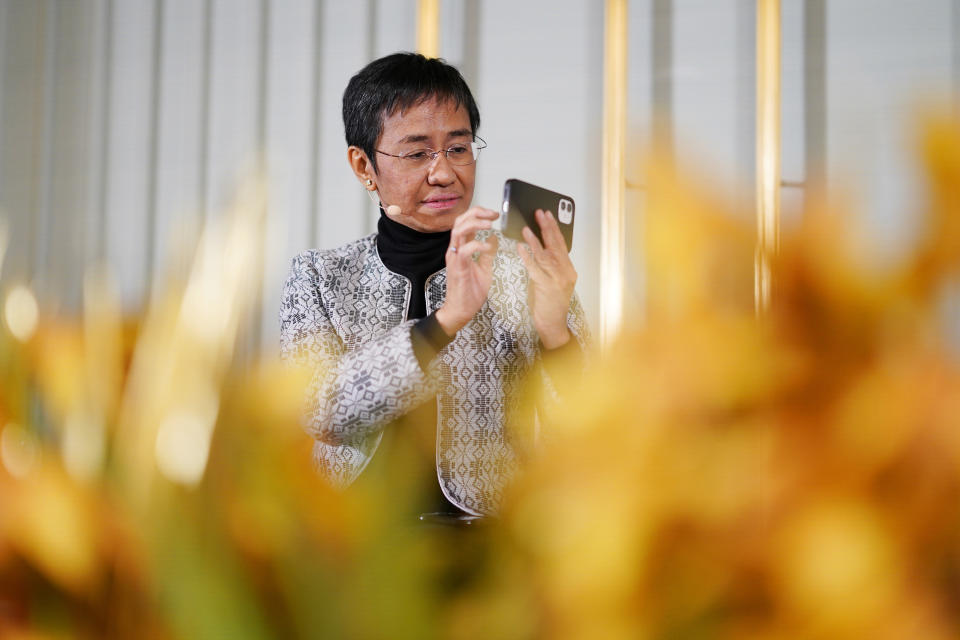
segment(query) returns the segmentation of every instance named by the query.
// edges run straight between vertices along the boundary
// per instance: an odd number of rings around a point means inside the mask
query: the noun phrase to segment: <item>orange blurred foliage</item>
[[[917,249],[897,264],[873,265],[846,214],[812,196],[797,228],[785,232],[773,265],[772,305],[758,317],[753,300],[755,229],[699,186],[654,161],[650,166],[642,238],[634,244],[646,285],[646,311],[588,371],[571,371],[565,388],[576,388],[561,410],[544,417],[545,442],[513,488],[500,519],[468,529],[427,528],[404,520],[420,486],[410,480],[403,451],[381,479],[344,494],[324,485],[314,470],[298,414],[309,373],[283,368],[272,358],[248,368],[233,360],[237,327],[254,302],[241,294],[250,279],[238,278],[212,302],[207,296],[217,276],[252,258],[258,220],[263,198],[257,195],[234,216],[242,224],[206,238],[189,281],[171,289],[144,318],[125,323],[110,312],[109,288],[90,288],[101,303],[89,305],[82,321],[44,318],[26,346],[5,333],[0,341],[0,632],[4,637],[660,638],[950,638],[960,631],[960,369],[937,302],[945,287],[956,286],[960,260],[960,127],[954,120],[932,118],[921,140],[929,184]],[[196,322],[214,301],[223,310],[215,335]],[[195,441],[210,454],[172,462]],[[75,444],[103,436],[102,450]]]

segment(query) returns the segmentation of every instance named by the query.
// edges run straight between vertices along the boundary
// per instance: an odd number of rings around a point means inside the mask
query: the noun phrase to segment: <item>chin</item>
[[[442,232],[452,230],[456,219],[456,215],[444,216],[441,218],[436,218],[420,221],[420,225],[424,231],[431,232]]]
[[[435,232],[448,231],[452,229],[457,218],[464,211],[455,210],[440,213],[432,212],[422,214],[416,217],[417,224],[425,231]]]

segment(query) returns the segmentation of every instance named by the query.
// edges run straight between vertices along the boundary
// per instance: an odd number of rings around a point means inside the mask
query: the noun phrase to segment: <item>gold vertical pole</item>
[[[759,316],[769,311],[772,292],[771,260],[778,250],[780,230],[781,133],[781,23],[780,0],[757,0],[757,155],[756,159],[757,217],[757,247],[755,263],[755,308]],[[775,435],[770,430],[760,433],[760,467],[758,488],[764,515],[763,524],[768,524],[767,515],[772,504],[771,481],[773,476],[772,455]]]
[[[758,314],[770,308],[772,275],[769,263],[779,248],[780,223],[781,143],[781,23],[780,0],[757,0],[757,144],[756,170],[758,243],[755,267],[755,303]]]
[[[437,57],[439,53],[439,20],[440,0],[418,0],[418,10],[416,44],[418,52],[427,57]]]
[[[627,0],[606,0],[605,16],[602,181],[601,296],[601,343],[604,348],[610,347],[622,324],[625,264],[625,170],[624,163],[626,136],[627,62]]]

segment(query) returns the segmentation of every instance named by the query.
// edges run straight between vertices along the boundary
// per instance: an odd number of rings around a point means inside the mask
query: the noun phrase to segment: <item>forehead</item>
[[[452,100],[439,100],[431,98],[415,104],[404,110],[398,109],[384,118],[380,140],[385,143],[397,142],[409,138],[428,138],[432,140],[445,139],[454,132],[470,134],[470,120],[466,109]]]

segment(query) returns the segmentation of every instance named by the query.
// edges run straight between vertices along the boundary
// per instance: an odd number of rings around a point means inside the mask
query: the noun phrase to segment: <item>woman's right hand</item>
[[[500,217],[497,211],[474,206],[456,218],[451,234],[451,242],[446,254],[446,301],[436,313],[436,319],[447,335],[452,337],[472,319],[486,301],[492,281],[493,265],[498,246],[498,237],[491,233],[484,242],[475,238],[478,231],[491,229],[493,221]]]

